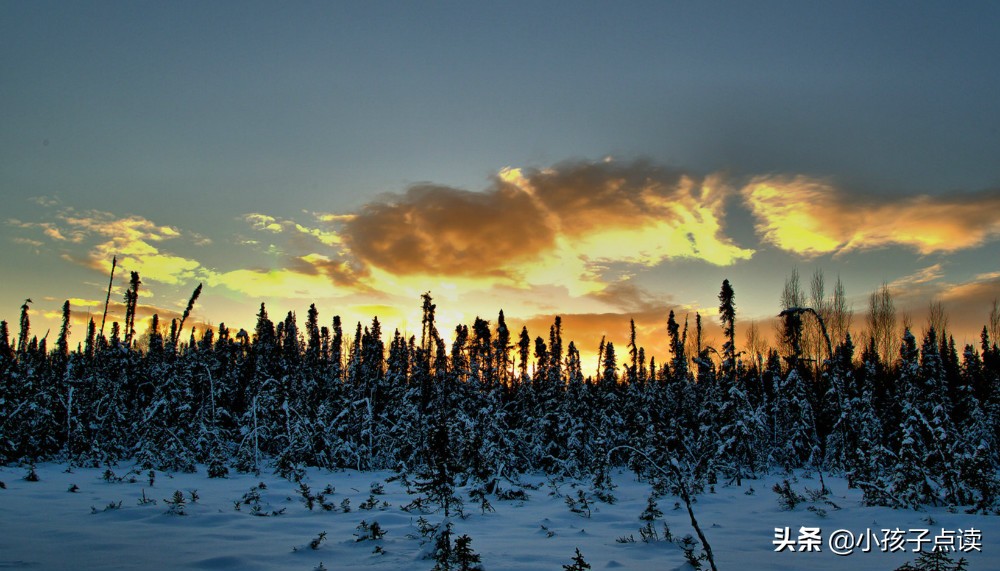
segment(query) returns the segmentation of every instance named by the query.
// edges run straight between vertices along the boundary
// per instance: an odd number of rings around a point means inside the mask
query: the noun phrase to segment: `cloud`
[[[445,275],[489,275],[499,277],[511,277],[511,266],[536,259],[539,253],[555,246],[555,232],[529,195],[519,189],[506,185],[481,193],[440,186],[423,185],[409,188],[404,194],[385,201],[367,204],[358,215],[344,223],[345,239],[352,253],[364,262],[398,275],[418,274]]]
[[[61,248],[73,246],[73,250],[62,250],[62,258],[105,273],[110,271],[112,258],[117,256],[121,269],[140,272],[143,279],[174,285],[195,280],[207,272],[198,261],[161,250],[161,243],[183,237],[182,233],[174,227],[160,225],[140,216],[117,216],[111,213],[94,210],[78,212],[70,207],[57,214],[57,222],[22,222],[18,220],[8,220],[9,225],[22,229],[42,230],[40,235]],[[205,244],[205,238],[194,234],[197,244]],[[76,245],[85,249],[86,253],[81,255]]]
[[[969,343],[979,348],[979,334],[984,326],[989,324],[989,318],[994,302],[1000,298],[1000,271],[979,274],[963,282],[943,285],[934,298],[940,301],[949,318],[949,334],[954,332],[960,353],[964,344]]]
[[[44,242],[37,240],[27,238],[19,237],[15,237],[11,240],[15,243],[28,246],[31,246],[35,248],[38,248],[44,245]]]
[[[367,289],[360,279],[368,275],[367,268],[357,263],[353,257],[348,256],[339,233],[332,229],[308,226],[294,220],[258,213],[249,213],[242,217],[256,230],[280,236],[277,244],[268,243],[266,251],[278,257],[276,268],[244,268],[217,273],[209,278],[209,282],[252,297],[262,297],[312,299],[335,297]],[[324,225],[345,218],[315,213],[310,213],[314,219]],[[255,246],[262,245],[258,240],[242,239],[240,244]]]
[[[34,196],[29,198],[28,200],[36,204],[45,208],[51,208],[57,206],[61,204],[61,200],[56,196]]]
[[[627,280],[620,280],[609,285],[603,290],[590,295],[591,298],[622,311],[635,314],[648,314],[659,315],[665,319],[671,309],[678,309],[678,306],[666,303],[663,296],[653,294]],[[670,299],[669,295],[666,300]]]
[[[279,223],[275,217],[268,215],[257,213],[245,214],[244,219],[253,226],[256,230],[265,230],[274,233],[281,233],[284,229],[283,225]]]
[[[334,297],[339,293],[332,286],[328,272],[306,272],[289,269],[239,269],[214,274],[206,281],[209,286],[222,286],[239,293],[255,298],[299,299],[312,300]]]
[[[990,304],[996,299],[1000,298],[1000,272],[991,272],[978,275],[971,280],[957,284],[951,284],[942,291],[939,297],[944,301],[951,301],[981,305],[985,308],[984,313],[988,313]]]
[[[922,195],[896,199],[855,196],[825,181],[801,176],[791,177],[766,176],[755,178],[740,191],[745,202],[757,220],[756,229],[764,240],[782,249],[808,257],[896,245],[911,248],[922,254],[945,253],[977,247],[1000,235],[1000,190],[938,196]]]
[[[337,232],[326,229],[306,226],[289,219],[280,219],[269,215],[257,213],[244,214],[244,219],[256,229],[261,231],[265,231],[275,234],[289,233],[293,235],[308,236],[324,246],[339,246],[343,241]],[[325,223],[341,221],[351,218],[341,216],[313,213],[313,217],[317,220]]]
[[[71,227],[101,240],[91,248],[88,254],[88,265],[99,270],[110,271],[111,258],[117,256],[121,267],[129,271],[138,271],[144,280],[176,285],[197,280],[206,273],[199,261],[163,251],[161,243],[181,237],[181,232],[175,227],[158,225],[147,219],[139,216],[117,217],[109,213],[90,211],[79,216],[71,215],[63,216],[63,220]]]
[[[59,228],[55,223],[47,222],[26,222],[16,219],[8,219],[7,224],[13,227],[26,230],[31,229],[37,229],[41,230],[43,236],[53,241],[79,243],[83,241],[85,235],[82,231],[76,230],[71,231]]]
[[[921,269],[909,275],[903,276],[894,280],[887,285],[894,295],[905,297],[914,297],[925,294],[929,290],[935,290],[940,286],[934,282],[940,281],[944,276],[943,265],[939,263]]]
[[[435,185],[416,185],[404,192],[369,204],[341,224],[343,241],[350,253],[362,263],[395,275],[474,277],[494,283],[521,287],[560,283],[576,294],[598,291],[605,287],[600,275],[612,264],[656,265],[670,259],[691,258],[717,265],[728,265],[751,256],[754,251],[737,246],[723,232],[724,203],[729,192],[717,177],[700,178],[641,162],[566,162],[547,169],[504,169],[483,193]]]

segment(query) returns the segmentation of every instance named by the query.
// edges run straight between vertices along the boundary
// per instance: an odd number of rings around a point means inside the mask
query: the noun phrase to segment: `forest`
[[[1000,512],[997,435],[1000,431],[1000,361],[995,322],[983,327],[980,345],[957,349],[940,316],[918,335],[905,326],[898,335],[890,324],[878,335],[879,311],[892,305],[887,288],[872,294],[868,328],[856,342],[836,302],[810,306],[785,284],[777,343],[771,348],[750,337],[742,349],[736,338],[736,293],[727,279],[718,294],[723,343],[717,349],[702,342],[702,316],[665,315],[663,332],[671,348],[669,358],[658,362],[637,345],[634,323],[624,352],[602,340],[597,369],[583,363],[574,341],[565,342],[558,315],[544,337],[509,330],[501,310],[493,323],[482,318],[456,328],[449,345],[437,328],[432,294],[423,294],[420,336],[385,335],[377,317],[346,332],[339,316],[324,325],[314,304],[301,326],[293,312],[273,321],[262,302],[253,332],[226,328],[183,329],[202,288],[196,288],[181,319],[160,325],[155,314],[141,343],[134,324],[141,278],[133,271],[125,300],[126,319],[108,324],[91,319],[82,343],[69,347],[70,303],[63,305],[63,325],[52,348],[31,333],[29,299],[23,306],[16,340],[6,322],[0,323],[0,464],[28,466],[48,460],[95,468],[130,461],[145,469],[192,472],[202,465],[211,479],[270,470],[294,481],[306,468],[388,470],[450,485],[476,483],[494,490],[496,483],[528,472],[591,479],[599,486],[611,468],[626,468],[652,477],[670,467],[685,491],[797,470],[841,476],[862,492],[865,504],[906,508],[958,506],[972,514]]]

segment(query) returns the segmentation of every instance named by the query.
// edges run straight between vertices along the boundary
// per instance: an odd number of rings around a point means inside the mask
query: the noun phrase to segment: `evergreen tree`
[[[28,352],[30,329],[29,306],[32,301],[30,298],[25,300],[21,307],[20,318],[20,327],[18,339],[17,352],[19,358],[23,358]]]
[[[899,382],[902,387],[901,420],[900,428],[901,438],[892,477],[892,490],[897,502],[907,506],[918,506],[936,499],[936,492],[931,485],[931,475],[926,473],[925,457],[926,449],[926,429],[929,425],[924,414],[923,388],[919,376],[918,354],[914,337],[907,328],[900,350]]]
[[[426,496],[428,500],[438,505],[444,514],[445,518],[449,518],[453,513],[460,513],[463,501],[455,494],[456,478],[463,470],[455,451],[458,437],[454,415],[454,402],[457,380],[442,364],[435,373],[434,397],[425,420],[426,431],[429,436],[424,454],[425,462],[418,474],[416,484],[416,491]],[[443,353],[443,343],[439,343],[439,353]],[[440,361],[446,360],[442,354]]]
[[[772,411],[775,418],[775,448],[772,449],[771,462],[786,471],[798,468],[813,468],[818,466],[822,459],[815,427],[815,418],[808,396],[808,388],[805,381],[799,374],[797,369],[791,368],[783,382],[776,388]]]
[[[852,408],[854,421],[858,426],[858,444],[848,463],[847,473],[848,485],[860,487],[864,493],[864,502],[869,505],[874,505],[890,503],[884,492],[891,489],[889,469],[894,456],[884,443],[883,425],[874,404],[874,392],[870,384],[865,383],[859,398]]]
[[[70,303],[67,299],[62,306],[62,319],[61,326],[56,345],[56,353],[60,360],[65,361],[69,355],[69,350],[68,339],[70,328]]]
[[[575,554],[572,560],[572,564],[563,565],[564,571],[584,571],[591,569],[591,565],[586,561],[578,548],[576,548]]]
[[[755,478],[764,463],[761,454],[765,440],[765,423],[762,409],[752,405],[740,380],[730,386],[722,412],[723,421],[719,434],[719,450],[723,471],[741,487],[743,478]]]
[[[14,359],[15,354],[10,345],[8,325],[6,321],[0,321],[0,363]]]
[[[338,382],[343,380],[343,334],[340,315],[333,317],[332,325],[333,329],[333,335],[330,344],[330,354],[331,372],[332,382]]]
[[[546,370],[546,377],[549,383],[555,385],[561,385],[563,381],[562,369],[563,349],[561,316],[555,316],[553,325],[550,326],[549,347],[549,351],[545,362]]]
[[[317,366],[320,360],[321,352],[321,336],[318,318],[318,311],[314,303],[310,305],[307,315],[306,328],[307,343],[306,346],[306,360],[309,365],[313,367]]]
[[[141,284],[140,278],[138,272],[131,271],[130,284],[124,299],[126,307],[125,320],[124,343],[128,349],[132,349],[132,343],[135,333],[135,328],[134,324],[135,320],[139,288]]]
[[[498,374],[498,381],[505,386],[508,386],[511,382],[512,375],[511,368],[513,361],[510,354],[512,348],[511,341],[511,335],[505,321],[503,310],[500,310],[497,321],[496,334],[493,353],[496,360],[494,367]]]
[[[572,340],[568,347],[567,358],[567,369],[568,379],[565,397],[560,401],[559,420],[560,432],[564,439],[563,461],[560,472],[569,476],[580,477],[602,460],[595,457],[593,442],[596,430],[590,404],[590,385],[584,382],[579,352]]]
[[[825,456],[825,464],[830,469],[848,472],[857,467],[859,448],[859,432],[863,424],[860,417],[861,397],[853,372],[854,345],[849,332],[844,341],[836,350],[830,366],[828,388],[823,400],[823,410],[830,426],[826,439]]]
[[[736,363],[735,332],[735,296],[734,291],[728,279],[723,281],[718,298],[720,302],[719,310],[721,323],[723,328],[723,335],[726,339],[722,349],[722,375],[728,382],[732,382],[735,373]]]
[[[522,382],[528,378],[528,361],[530,345],[530,338],[526,326],[523,326],[520,335],[518,345],[520,382]]]
[[[604,354],[602,368],[601,386],[607,391],[612,391],[617,385],[618,381],[617,360],[613,343],[607,342],[604,348]]]
[[[634,319],[630,319],[629,342],[627,347],[629,352],[630,364],[626,369],[626,381],[631,385],[636,384],[638,377],[638,348],[636,344],[636,332]]]
[[[187,304],[180,320],[177,326],[176,333],[171,338],[171,343],[175,348],[178,344],[180,334],[183,329],[184,323],[190,315],[196,301],[200,295],[203,287],[200,282],[193,292]]]
[[[278,335],[278,342],[281,347],[283,361],[289,366],[296,366],[301,357],[301,345],[298,332],[297,319],[294,312],[289,311],[281,325]]]
[[[92,318],[89,320],[84,348],[85,360],[89,364],[93,359],[96,348],[96,325],[94,319]]]

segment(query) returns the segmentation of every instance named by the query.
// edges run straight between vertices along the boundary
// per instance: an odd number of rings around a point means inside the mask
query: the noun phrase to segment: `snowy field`
[[[155,473],[152,486],[147,472],[129,474],[127,466],[113,469],[123,481],[106,481],[103,469],[66,469],[66,465],[44,464],[35,468],[39,481],[26,481],[27,468],[0,467],[0,569],[99,570],[207,569],[251,571],[337,569],[407,570],[433,569],[418,527],[419,513],[401,510],[414,499],[388,472],[308,472],[304,481],[314,495],[332,486],[324,501],[335,510],[308,509],[296,484],[266,473],[260,476],[233,474],[227,479],[208,479],[203,468],[196,474]],[[858,490],[848,490],[844,479],[828,478],[829,500],[808,501],[783,511],[771,486],[783,478],[772,476],[738,486],[722,486],[698,496],[694,511],[711,544],[720,571],[838,569],[890,571],[917,557],[912,551],[920,542],[918,529],[928,529],[927,541],[956,534],[956,544],[966,541],[967,556],[972,571],[1000,570],[1000,518],[933,508],[920,512],[861,506]],[[690,569],[679,546],[671,542],[641,542],[639,530],[650,487],[625,471],[614,474],[616,503],[590,502],[590,514],[571,512],[564,497],[592,496],[589,483],[551,482],[542,476],[525,476],[522,481],[531,485],[527,502],[488,498],[495,511],[484,513],[462,488],[467,519],[453,518],[455,535],[468,534],[485,570],[562,570],[578,547],[592,569],[650,570]],[[887,553],[874,543],[870,552],[839,556],[832,553],[828,541],[834,530],[845,529],[861,537],[869,529],[880,539],[885,528],[903,530],[903,551]],[[664,515],[656,524],[658,532],[666,522],[675,538],[694,533],[680,499],[668,495],[657,502]],[[822,540],[819,552],[777,551],[775,528],[787,528],[791,542],[798,542],[801,527],[819,527]],[[387,532],[381,540],[357,541],[360,522],[376,522]],[[819,487],[819,481],[799,476],[791,487],[803,495]],[[374,483],[383,487],[375,508],[365,510]],[[186,504],[172,509],[170,502],[179,490]],[[443,520],[440,512],[423,515],[431,524]],[[632,535],[635,543],[618,541]],[[342,509],[348,499],[351,511]]]

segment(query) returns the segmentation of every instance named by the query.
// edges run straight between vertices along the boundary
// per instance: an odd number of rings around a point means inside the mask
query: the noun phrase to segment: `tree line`
[[[253,332],[230,330],[223,324],[183,338],[184,325],[202,288],[197,287],[182,317],[163,327],[155,314],[141,345],[134,329],[140,279],[134,271],[125,298],[125,323],[112,322],[108,336],[91,318],[83,341],[74,351],[69,348],[70,304],[63,304],[63,323],[53,349],[30,333],[29,299],[22,307],[17,340],[12,342],[7,322],[0,322],[0,462],[7,464],[55,460],[94,467],[132,460],[145,469],[192,471],[202,464],[210,477],[224,477],[231,471],[273,470],[292,478],[307,466],[362,470],[387,469],[488,483],[531,471],[603,481],[611,467],[626,467],[652,476],[652,465],[679,467],[691,489],[799,469],[845,475],[869,503],[894,506],[959,505],[985,513],[1000,510],[997,474],[1000,425],[1000,354],[995,337],[984,326],[979,346],[966,345],[959,353],[953,338],[931,324],[919,340],[907,326],[893,343],[872,332],[856,347],[848,322],[837,324],[836,303],[813,308],[786,282],[777,348],[748,343],[741,351],[736,339],[736,295],[727,279],[718,293],[723,344],[717,349],[702,342],[702,316],[696,315],[693,331],[671,311],[664,322],[670,357],[659,363],[637,344],[634,321],[624,353],[602,339],[597,374],[585,374],[577,345],[564,342],[561,318],[555,317],[546,337],[509,330],[501,310],[494,323],[481,319],[457,327],[449,344],[438,331],[431,294],[423,294],[420,335],[385,334],[377,317],[346,335],[339,316],[323,326],[314,304],[301,327],[294,312],[275,322],[262,302]]]

